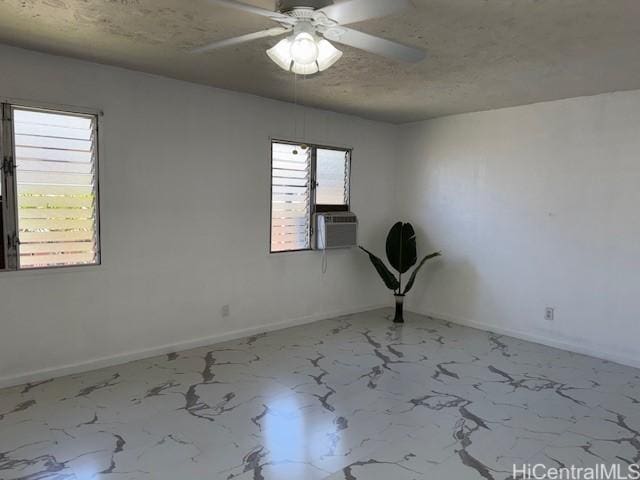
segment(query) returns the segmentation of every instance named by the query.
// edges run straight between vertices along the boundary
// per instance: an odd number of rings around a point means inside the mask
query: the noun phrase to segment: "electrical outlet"
[[[545,320],[549,321],[553,321],[554,319],[554,308],[548,307],[545,310],[545,317],[544,315]]]
[[[221,313],[222,317],[229,317],[230,315],[230,307],[227,303],[227,305],[223,305],[221,309]]]

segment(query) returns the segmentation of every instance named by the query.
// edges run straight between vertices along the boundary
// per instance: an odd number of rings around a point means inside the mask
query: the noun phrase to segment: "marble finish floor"
[[[511,479],[513,464],[542,463],[548,466],[590,466],[600,463],[627,465],[640,462],[640,370],[408,313],[406,325],[396,326],[389,321],[390,311],[383,310],[348,316],[53,380],[0,390],[0,479],[161,479],[314,480]]]

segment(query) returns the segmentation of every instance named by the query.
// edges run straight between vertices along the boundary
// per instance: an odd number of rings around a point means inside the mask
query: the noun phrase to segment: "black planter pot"
[[[396,294],[395,296],[394,294],[395,300],[395,316],[393,322],[396,323],[404,323],[403,312],[403,307],[404,295],[400,294]]]

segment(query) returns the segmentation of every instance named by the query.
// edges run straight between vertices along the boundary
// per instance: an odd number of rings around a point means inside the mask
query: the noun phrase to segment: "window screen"
[[[97,175],[97,117],[92,115],[10,106],[5,121],[10,123],[14,167],[13,171],[15,194],[11,200],[15,205],[14,237],[18,268],[23,269],[92,264],[99,263]]]
[[[315,200],[317,205],[348,205],[349,170],[349,151],[317,148],[316,192],[316,196]]]

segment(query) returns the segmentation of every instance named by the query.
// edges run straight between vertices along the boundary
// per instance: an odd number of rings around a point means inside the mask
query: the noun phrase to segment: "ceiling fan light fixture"
[[[300,75],[311,75],[319,72],[318,66],[316,62],[309,64],[302,64],[295,62],[293,62],[290,72]]]
[[[286,71],[290,71],[293,61],[291,54],[291,42],[290,38],[285,38],[276,44],[275,46],[268,50],[266,52],[270,59],[275,63],[281,68]]]
[[[296,35],[291,42],[290,52],[291,56],[296,63],[303,65],[307,65],[315,63],[318,58],[319,50],[316,40],[313,35],[307,32],[301,32]]]
[[[314,42],[317,52],[316,58],[310,63],[304,63],[296,60],[293,54],[293,45],[295,41],[294,37],[289,37],[282,40],[266,52],[270,59],[281,68],[286,71],[301,75],[311,75],[327,69],[337,62],[343,55],[342,51],[335,48],[330,42],[325,39],[319,39],[311,37]]]
[[[317,60],[319,71],[323,71],[327,69],[336,63],[342,56],[343,52],[334,47],[330,42],[325,39],[321,39],[318,43],[318,48],[319,52]]]

